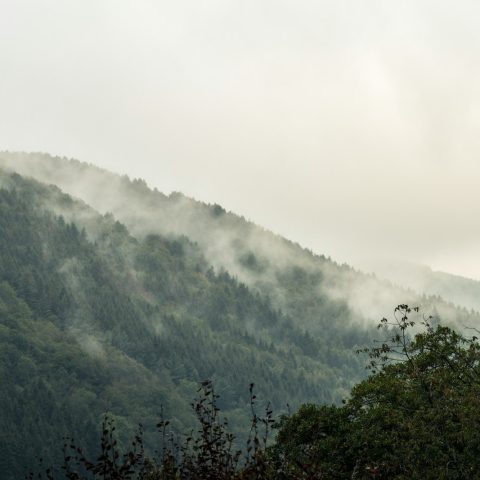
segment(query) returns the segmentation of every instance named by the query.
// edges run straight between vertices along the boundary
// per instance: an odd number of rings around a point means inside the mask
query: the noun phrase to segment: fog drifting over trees
[[[165,194],[177,189],[206,202],[218,203],[316,251],[367,269],[373,259],[405,259],[478,279],[480,227],[476,221],[480,209],[476,182],[480,175],[478,128],[480,121],[478,3],[471,1],[301,1],[145,1],[133,3],[119,0],[74,3],[55,0],[0,0],[0,59],[1,149],[44,151],[77,158],[135,177],[143,177]]]

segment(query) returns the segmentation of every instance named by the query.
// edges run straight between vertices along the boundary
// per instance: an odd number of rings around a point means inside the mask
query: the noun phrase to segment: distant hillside
[[[480,311],[480,282],[472,279],[444,272],[432,270],[430,267],[403,262],[391,262],[376,265],[375,270],[380,276],[389,280],[398,285],[411,288],[418,293],[441,297],[445,300],[466,308]]]

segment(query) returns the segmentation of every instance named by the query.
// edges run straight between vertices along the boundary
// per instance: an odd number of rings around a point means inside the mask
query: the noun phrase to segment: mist
[[[0,149],[47,152],[76,158],[134,177],[142,177],[162,192],[181,191],[200,200],[219,204],[317,252],[371,271],[379,261],[404,260],[479,279],[480,235],[477,179],[480,174],[478,129],[480,122],[479,4],[472,1],[301,1],[237,1],[223,0],[166,2],[86,1],[77,4],[55,0],[0,0],[0,59],[3,68],[0,78]]]
[[[216,205],[209,205],[177,193],[167,196],[157,190],[151,190],[144,180],[135,180],[74,160],[46,155],[0,152],[0,170],[5,169],[4,188],[14,189],[16,180],[6,174],[9,170],[52,186],[52,193],[41,201],[43,207],[84,229],[88,239],[96,245],[103,245],[106,232],[110,231],[116,219],[124,224],[132,237],[124,244],[115,246],[122,252],[120,264],[133,282],[129,289],[135,290],[148,303],[151,295],[136,287],[136,263],[131,253],[130,242],[142,241],[153,234],[169,240],[182,242],[182,249],[205,275],[211,266],[218,273],[227,272],[245,285],[269,299],[275,307],[300,322],[311,334],[320,335],[333,315],[342,312],[342,321],[352,326],[370,327],[400,303],[417,305],[425,315],[434,314],[463,328],[466,314],[471,321],[470,325],[477,325],[479,320],[473,311],[471,319],[465,308],[479,310],[478,295],[480,291],[480,283],[460,277],[439,274],[418,265],[392,264],[387,268],[380,264],[375,269],[381,275],[369,275],[302,248],[298,245]],[[76,260],[72,259],[62,267],[61,272],[72,289],[81,298],[83,294],[81,284],[77,283]],[[71,323],[73,329],[79,329],[78,318],[87,319],[79,323],[88,326],[89,312],[72,313]],[[160,332],[163,326],[153,316],[147,324]],[[249,328],[261,337],[261,328],[251,319]],[[63,192],[73,195],[75,200],[67,201]],[[330,313],[325,315],[325,305],[330,305]],[[298,304],[302,304],[302,312],[298,312]]]

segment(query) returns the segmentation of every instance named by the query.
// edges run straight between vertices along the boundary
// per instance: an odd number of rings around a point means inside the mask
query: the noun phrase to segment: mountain
[[[84,201],[102,214],[111,213],[128,228],[132,235],[139,237],[154,233],[170,238],[185,236],[197,244],[207,262],[216,269],[224,269],[248,286],[269,297],[275,306],[294,316],[297,323],[318,334],[331,318],[354,319],[354,324],[366,320],[371,324],[387,313],[401,300],[418,302],[428,310],[433,306],[429,298],[418,298],[425,294],[438,297],[438,292],[412,289],[412,285],[402,282],[403,288],[380,279],[372,274],[366,275],[346,265],[339,265],[330,259],[313,253],[230,212],[226,212],[220,205],[209,205],[192,199],[180,193],[173,193],[167,196],[155,189],[150,189],[144,180],[120,176],[86,163],[47,155],[0,152],[0,165],[43,182],[56,185],[65,192]],[[446,303],[456,301],[446,294],[447,302],[434,301],[438,308],[447,316],[450,311]],[[328,303],[333,310],[326,315],[324,303]],[[471,308],[469,304],[457,303],[461,307]],[[416,276],[411,281],[415,284]]]
[[[383,278],[387,279],[398,285],[409,288],[420,294],[425,294],[433,296],[439,296],[445,300],[472,310],[480,311],[480,281],[440,271],[436,271],[425,265],[417,265],[405,262],[390,262],[382,263],[378,262],[374,268],[375,272]]]
[[[112,411],[124,441],[142,421],[149,441],[161,412],[171,420],[174,431],[188,431],[194,419],[189,404],[200,381],[212,378],[232,428],[241,435],[247,424],[250,382],[255,382],[260,405],[270,401],[276,413],[306,402],[325,403],[339,402],[348,392],[352,384],[364,376],[364,361],[354,351],[376,338],[375,324],[399,303],[421,304],[423,313],[440,315],[444,321],[473,326],[480,325],[480,316],[435,297],[422,296],[313,253],[215,205],[208,205],[178,194],[165,195],[149,188],[143,180],[131,180],[77,161],[36,154],[0,153],[0,380],[5,395],[0,396],[0,449],[8,453],[0,458],[0,479],[19,478],[39,455],[49,461],[57,460],[62,436],[70,434],[92,450],[103,412]]]
[[[188,431],[194,420],[189,404],[199,382],[207,378],[213,379],[233,428],[238,432],[247,424],[250,382],[255,382],[262,404],[269,400],[277,411],[308,401],[332,402],[344,395],[353,379],[362,375],[362,367],[351,346],[365,341],[367,336],[364,328],[350,330],[345,346],[346,334],[315,338],[296,325],[293,319],[272,306],[268,299],[249,289],[225,271],[214,272],[196,245],[185,238],[169,239],[152,234],[137,239],[110,214],[102,216],[83,203],[64,194],[56,187],[46,186],[18,175],[0,171],[0,374],[2,391],[9,394],[0,396],[0,450],[9,453],[1,457],[0,478],[21,478],[25,467],[33,465],[36,457],[58,462],[62,436],[69,434],[92,449],[103,411],[112,411],[126,439],[135,430],[137,422],[143,422],[150,436],[162,410],[176,431]]]

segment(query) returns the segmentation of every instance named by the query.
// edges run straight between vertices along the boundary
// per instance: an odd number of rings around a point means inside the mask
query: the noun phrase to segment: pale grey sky
[[[480,278],[480,2],[465,0],[326,0],[0,0],[0,149],[40,151],[81,159],[135,177],[142,177],[163,191],[179,190],[198,199],[218,203],[318,252],[361,266],[377,258],[396,258],[425,263],[435,268]]]

